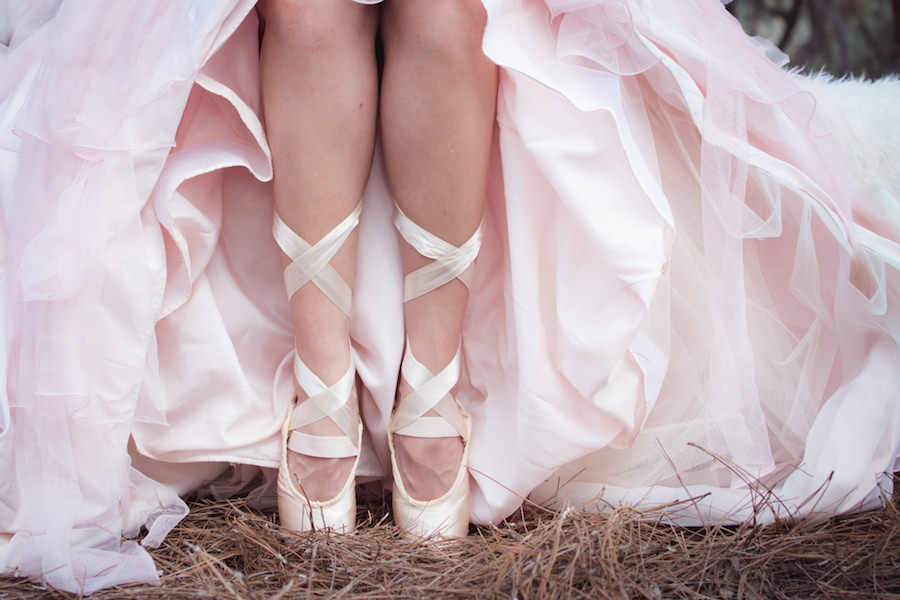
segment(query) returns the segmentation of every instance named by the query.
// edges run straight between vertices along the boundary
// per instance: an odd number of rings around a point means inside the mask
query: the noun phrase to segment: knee
[[[414,2],[416,14],[402,18],[391,31],[393,41],[385,40],[386,44],[391,43],[402,48],[401,52],[410,52],[440,63],[443,68],[469,68],[473,61],[483,58],[482,42],[486,20],[486,15],[480,1],[446,0],[428,0],[427,6],[419,6]]]
[[[343,43],[346,37],[360,33],[354,30],[354,19],[347,18],[342,9],[345,3],[328,0],[265,0],[260,9],[265,22],[265,36],[275,36],[280,42],[298,51],[307,52],[324,49],[334,45]]]

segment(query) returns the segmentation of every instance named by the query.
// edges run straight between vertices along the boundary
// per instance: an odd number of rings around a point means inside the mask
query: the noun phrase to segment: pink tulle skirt
[[[488,0],[484,52],[502,68],[485,231],[463,333],[464,372],[457,395],[471,415],[472,522],[497,522],[529,496],[540,503],[601,509],[622,502],[649,507],[697,497],[674,521],[718,523],[792,515],[816,518],[878,505],[900,449],[900,259],[900,214],[895,203],[876,203],[850,173],[834,134],[841,117],[772,61],[766,47],[746,37],[718,0]],[[144,547],[158,544],[187,510],[180,496],[213,479],[220,494],[278,465],[280,428],[290,404],[292,337],[277,248],[270,236],[272,163],[260,116],[257,20],[252,0],[159,2],[86,7],[82,2],[32,2],[0,26],[0,329],[0,571],[41,578],[55,587],[88,593],[101,587],[158,577],[149,555],[133,539],[145,525]],[[386,433],[404,340],[399,249],[390,221],[392,202],[377,155],[364,199],[352,326],[365,430],[360,481],[389,479]],[[760,489],[779,500],[759,511]]]

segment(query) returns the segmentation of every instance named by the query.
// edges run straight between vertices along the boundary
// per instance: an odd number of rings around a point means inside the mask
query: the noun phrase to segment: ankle
[[[310,372],[316,375],[325,386],[330,386],[340,379],[346,372],[351,362],[351,356],[349,342],[346,337],[332,336],[317,336],[295,341],[297,355]]]
[[[428,337],[422,336],[414,341],[412,337],[408,338],[408,345],[407,352],[411,353],[419,363],[433,373],[440,373],[454,358],[459,348],[459,335],[454,336],[436,336]],[[401,389],[401,398],[408,390]],[[401,380],[401,388],[406,382]]]

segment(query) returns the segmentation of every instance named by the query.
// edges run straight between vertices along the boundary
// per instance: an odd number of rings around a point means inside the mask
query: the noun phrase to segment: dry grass
[[[350,536],[298,535],[281,529],[273,516],[249,509],[243,501],[192,503],[191,513],[153,554],[163,574],[162,587],[130,586],[99,592],[92,598],[246,598],[250,599],[309,598],[636,598],[663,599],[900,598],[900,492],[885,509],[836,519],[817,525],[802,522],[693,529],[660,524],[630,508],[621,508],[609,514],[557,513],[527,506],[499,527],[475,527],[466,541],[419,547],[401,540],[390,519],[387,501],[375,497],[361,504],[359,531]],[[0,598],[72,598],[76,596],[41,588],[24,580],[0,580]]]

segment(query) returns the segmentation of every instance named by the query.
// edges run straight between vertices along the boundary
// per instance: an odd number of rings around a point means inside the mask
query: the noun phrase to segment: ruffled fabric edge
[[[652,342],[675,349],[653,322],[665,296],[669,270],[678,266],[680,224],[673,220],[680,194],[664,187],[665,165],[658,162],[665,142],[685,158],[682,171],[695,173],[692,185],[702,199],[700,237],[708,258],[705,271],[707,293],[702,305],[712,310],[714,336],[702,433],[679,440],[679,448],[655,449],[647,434],[631,440],[657,459],[642,468],[660,475],[657,485],[616,486],[614,462],[640,467],[612,447],[594,454],[571,448],[572,462],[534,493],[535,499],[603,507],[607,500],[665,504],[702,496],[705,516],[715,522],[753,518],[755,486],[776,482],[770,495],[778,509],[764,512],[764,520],[786,516],[822,517],[873,505],[891,485],[890,475],[900,446],[896,392],[900,383],[887,365],[897,364],[898,330],[885,305],[897,296],[896,269],[888,257],[896,255],[896,211],[883,237],[853,221],[863,191],[857,187],[827,123],[841,122],[791,75],[781,72],[759,44],[747,39],[717,1],[689,4],[655,2],[491,2],[485,45],[488,55],[507,71],[500,92],[509,108],[506,128],[515,144],[534,125],[518,118],[517,105],[544,87],[565,98],[543,112],[562,122],[567,102],[583,113],[611,113],[633,172],[650,175],[640,178],[663,226],[662,243],[668,247],[656,280],[635,310],[627,340],[642,330]],[[778,295],[788,289],[796,304],[775,307],[791,319],[809,310],[791,348],[778,350],[789,364],[780,373],[766,363],[759,333],[746,328],[760,322],[751,303],[766,290],[748,288],[750,276],[769,283]],[[797,258],[787,272],[771,276],[752,272],[775,256],[766,246],[793,227],[799,227],[794,248],[780,247]],[[811,393],[774,407],[764,393],[780,391],[767,377],[796,384]],[[718,475],[722,485],[683,484],[702,463]],[[673,392],[672,377],[682,365],[661,365],[666,375],[655,413]],[[518,200],[508,192],[536,185],[511,182],[507,175],[507,212]],[[675,117],[655,124],[655,135],[648,136],[646,118]],[[688,456],[693,445],[695,458],[665,462],[673,455]],[[660,101],[640,110],[642,96]],[[660,434],[651,412],[648,433]],[[860,441],[858,431],[875,431],[871,439]],[[553,431],[531,432],[530,438],[553,435]],[[784,428],[793,409],[796,426]],[[714,424],[749,423],[738,429]],[[761,253],[743,261],[748,248]],[[662,139],[659,127],[670,132],[671,140]],[[560,200],[571,205],[579,192]],[[553,180],[554,190],[572,191]],[[497,483],[485,481],[479,494]]]
[[[3,230],[3,301],[6,313],[4,348],[9,350],[3,399],[11,421],[0,439],[0,453],[4,454],[3,515],[5,534],[0,542],[0,571],[37,578],[59,589],[86,594],[107,586],[134,582],[158,583],[158,574],[148,553],[132,539],[146,526],[143,546],[158,544],[188,510],[176,493],[131,468],[127,450],[153,329],[160,312],[166,277],[163,240],[148,200],[168,154],[197,71],[252,10],[252,2],[222,3],[215,12],[202,2],[107,6],[90,10],[79,4],[52,2],[31,3],[33,20],[21,19],[1,60],[5,71],[0,86],[0,170],[3,174],[3,216],[17,228]]]

